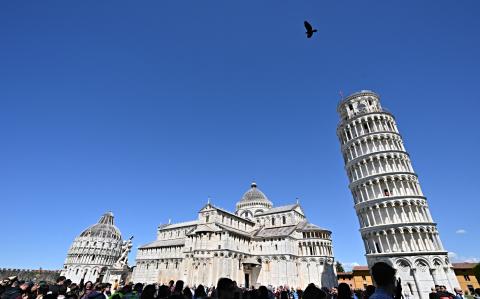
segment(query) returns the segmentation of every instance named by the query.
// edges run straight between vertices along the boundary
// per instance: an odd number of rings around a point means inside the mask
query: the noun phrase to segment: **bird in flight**
[[[304,21],[304,25],[307,31],[306,32],[307,38],[311,38],[312,37],[314,32],[317,32],[317,29],[313,29],[312,25],[306,21]]]

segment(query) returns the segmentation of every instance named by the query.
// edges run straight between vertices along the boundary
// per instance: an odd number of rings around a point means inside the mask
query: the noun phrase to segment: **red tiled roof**
[[[337,276],[352,276],[353,274],[353,272],[337,272]]]
[[[353,271],[366,271],[364,270],[368,271],[369,270],[368,266],[354,266],[353,269]]]
[[[453,268],[458,269],[471,269],[475,267],[478,263],[470,263],[464,262],[462,263],[452,263],[453,267]]]

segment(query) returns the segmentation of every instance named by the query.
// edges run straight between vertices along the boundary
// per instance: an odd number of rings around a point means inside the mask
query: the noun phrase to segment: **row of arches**
[[[98,254],[100,255],[92,254],[68,254],[67,257],[66,263],[73,264],[91,264],[112,265],[120,256],[120,254],[115,255],[107,254]]]
[[[138,258],[155,257],[153,256],[163,255],[178,256],[181,254],[184,247],[182,246],[165,246],[163,247],[147,248],[143,248],[139,249],[137,256]]]
[[[72,244],[71,248],[115,248],[120,247],[121,243],[116,239],[93,238],[85,237],[78,237]]]
[[[377,153],[381,151],[401,151],[405,152],[405,150],[401,136],[395,133],[374,133],[354,140],[354,141],[343,146],[342,151],[345,162],[361,157],[372,154]]]
[[[332,245],[331,247],[331,242],[300,242],[298,247],[298,251],[300,256],[333,256]]]
[[[367,181],[358,181],[350,185],[350,189],[354,198],[355,205],[356,204],[381,198],[388,199],[388,197],[407,196],[424,196],[416,175],[408,174],[393,174],[370,179]]]
[[[109,249],[107,248],[92,248],[76,247],[72,247],[69,251],[70,254],[94,254],[105,255],[109,254],[112,255],[116,255],[120,253],[120,248]]]
[[[372,114],[355,119],[342,128],[339,132],[341,143],[345,144],[354,139],[367,134],[378,132],[392,132],[399,133],[397,126],[393,117],[388,114],[384,113],[377,114]]]
[[[359,220],[361,228],[385,225],[403,223],[428,222],[433,222],[428,207],[425,202],[417,201],[389,201],[389,202],[362,207],[356,210]]]
[[[402,227],[380,230],[362,232],[362,236],[367,254],[391,253],[402,252],[410,252],[441,251],[443,250],[443,246],[439,238],[438,232],[434,226],[411,226],[409,227]]]
[[[296,223],[295,220],[294,214],[295,213],[292,212],[288,213],[278,214],[274,214],[263,216],[257,217],[257,223],[261,225],[268,227],[286,225],[292,225]]]
[[[347,165],[347,174],[351,182],[367,178],[367,177],[394,172],[405,172],[414,173],[410,160],[407,154],[402,152],[388,153],[390,152],[383,152],[385,153],[375,155]]]
[[[357,115],[367,113],[376,112],[380,112],[381,108],[378,99],[376,95],[370,92],[360,92],[350,96],[346,99],[341,101],[337,109],[341,117],[346,120],[349,117],[354,117]]]

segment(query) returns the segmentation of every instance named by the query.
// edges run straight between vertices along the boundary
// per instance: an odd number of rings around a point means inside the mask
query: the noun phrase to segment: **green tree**
[[[475,277],[478,279],[476,280],[480,282],[480,263],[478,263],[473,269]]]
[[[336,270],[337,274],[339,272],[345,272],[344,268],[343,267],[342,262],[341,264],[338,260],[335,265],[336,266]]]

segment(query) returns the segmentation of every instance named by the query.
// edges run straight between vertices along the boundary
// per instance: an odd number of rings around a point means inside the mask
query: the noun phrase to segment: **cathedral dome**
[[[257,184],[254,182],[252,182],[251,187],[247,192],[245,192],[240,201],[236,203],[237,213],[242,216],[245,215],[245,217],[249,218],[255,214],[260,213],[268,209],[272,208],[272,203],[262,191],[257,188]],[[250,210],[248,212],[243,210]]]
[[[262,201],[270,202],[264,193],[258,189],[256,183],[254,182],[252,182],[251,187],[247,192],[245,192],[240,201],[241,202],[243,202]]]
[[[86,236],[92,237],[109,238],[119,240],[121,239],[121,235],[120,231],[114,224],[114,217],[112,212],[108,212],[103,215],[97,223],[91,226],[85,230],[80,234],[80,237],[88,237]]]

